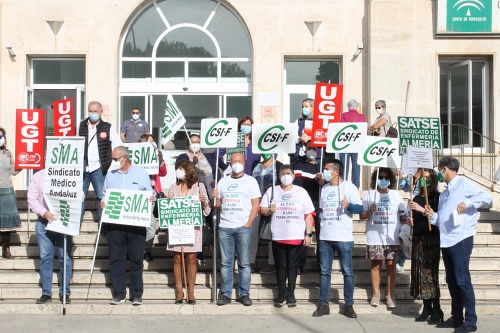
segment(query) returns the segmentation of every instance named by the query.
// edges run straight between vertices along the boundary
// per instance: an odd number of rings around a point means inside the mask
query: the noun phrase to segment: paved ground
[[[439,333],[452,332],[452,329],[438,329],[425,323],[415,323],[412,317],[393,315],[363,315],[356,319],[349,319],[337,314],[318,318],[314,318],[309,315],[169,315],[160,316],[156,315],[137,315],[133,316],[109,315],[3,315],[0,322],[1,332],[65,332],[143,332],[252,332],[256,333],[273,332],[316,332],[383,333],[401,332],[408,333],[435,332]],[[500,317],[493,315],[484,315],[479,318],[478,332],[489,333],[495,333],[500,332]]]

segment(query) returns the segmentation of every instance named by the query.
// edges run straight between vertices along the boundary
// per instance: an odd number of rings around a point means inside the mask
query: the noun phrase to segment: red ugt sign
[[[340,122],[343,91],[343,85],[339,84],[317,83],[316,85],[313,121],[311,145],[319,147],[326,147],[327,140],[328,124],[334,122]]]
[[[54,107],[54,136],[75,136],[76,134],[75,128],[74,111],[74,98],[67,98],[69,99],[54,101],[53,105]]]
[[[15,167],[17,169],[44,169],[44,110],[38,109],[16,109],[16,144]]]

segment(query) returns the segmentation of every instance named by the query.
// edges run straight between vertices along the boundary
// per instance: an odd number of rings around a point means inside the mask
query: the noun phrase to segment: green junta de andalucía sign
[[[481,33],[488,33],[492,32],[492,12],[493,0],[447,0],[447,8],[446,26],[447,32]]]

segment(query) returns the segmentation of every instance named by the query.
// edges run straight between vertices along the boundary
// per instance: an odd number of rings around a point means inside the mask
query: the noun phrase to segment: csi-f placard
[[[201,120],[201,148],[233,148],[237,146],[238,138],[238,132],[237,128],[238,122],[237,118],[207,118]]]
[[[399,153],[398,138],[393,138],[379,137],[367,136],[365,142],[365,148],[358,157],[358,164],[362,165],[395,168],[400,168],[401,160]]]
[[[295,152],[298,135],[297,127],[294,123],[288,124],[254,124],[252,126],[252,149],[253,153],[259,153],[263,154],[268,153],[290,153]]]
[[[363,151],[365,147],[367,128],[367,123],[330,123],[328,126],[326,152],[331,153],[359,153]]]

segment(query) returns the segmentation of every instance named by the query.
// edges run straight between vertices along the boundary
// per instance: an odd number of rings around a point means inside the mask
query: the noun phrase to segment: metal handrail
[[[461,124],[442,124],[443,150],[435,154],[436,160],[435,166],[440,157],[444,155],[445,148],[451,152],[446,155],[452,155],[458,159],[460,163],[460,167],[469,171],[478,176],[483,178],[488,181],[493,181],[498,164],[498,156],[500,153],[500,143],[488,137]]]

